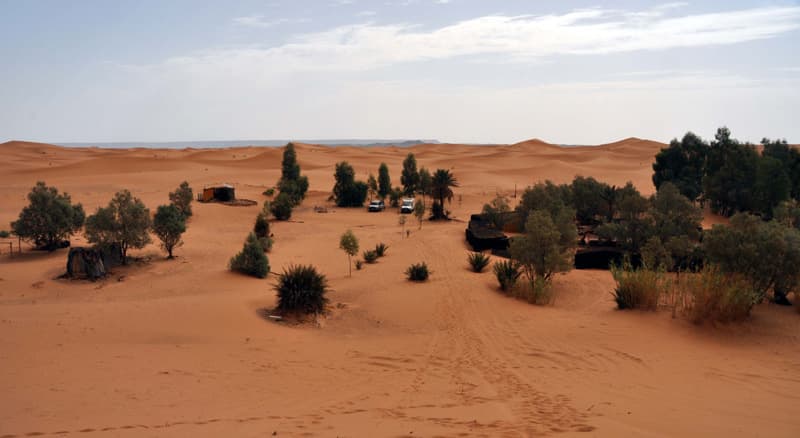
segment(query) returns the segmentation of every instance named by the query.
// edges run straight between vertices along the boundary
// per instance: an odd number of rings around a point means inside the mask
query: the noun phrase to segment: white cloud
[[[288,23],[298,23],[309,22],[311,19],[303,18],[294,19],[281,17],[281,18],[268,19],[263,15],[257,14],[248,16],[236,17],[232,19],[235,24],[248,27],[265,28]]]
[[[369,10],[365,10],[357,13],[356,15],[360,17],[366,17],[375,16],[377,13],[375,11]]]

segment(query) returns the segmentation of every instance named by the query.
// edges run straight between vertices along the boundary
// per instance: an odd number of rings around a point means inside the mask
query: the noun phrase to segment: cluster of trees
[[[653,182],[657,189],[664,183],[669,182],[677,186],[681,193],[692,201],[708,202],[712,211],[729,217],[738,212],[750,212],[769,219],[774,216],[774,211],[783,201],[800,198],[800,152],[789,146],[785,140],[772,140],[765,138],[760,142],[763,149],[760,155],[755,145],[740,142],[731,137],[730,131],[724,127],[718,129],[714,140],[709,143],[689,131],[681,140],[675,139],[657,154],[653,167]]]
[[[368,183],[355,179],[355,170],[348,162],[343,161],[336,164],[334,176],[335,180],[335,184],[333,188],[333,197],[338,207],[359,207],[363,205],[368,193],[369,188]]]
[[[38,248],[54,250],[85,226],[85,236],[90,243],[116,248],[120,251],[120,256],[123,263],[127,263],[127,253],[130,248],[141,248],[151,242],[150,234],[151,230],[159,239],[169,258],[173,258],[173,249],[182,244],[181,236],[186,231],[186,220],[192,214],[191,207],[193,193],[187,182],[183,182],[176,191],[169,194],[170,204],[159,206],[154,217],[151,218],[149,210],[140,199],[136,198],[126,189],[115,194],[107,207],[98,208],[94,214],[86,217],[81,204],[72,205],[69,194],[59,192],[56,187],[49,187],[43,182],[38,182],[28,195],[29,205],[23,208],[17,221],[12,222],[12,231],[21,238],[31,242]]]
[[[265,278],[269,274],[270,270],[269,260],[266,254],[272,249],[273,243],[273,236],[270,231],[270,224],[268,220],[269,210],[271,206],[269,202],[265,202],[262,211],[257,214],[253,229],[248,235],[241,251],[231,258],[229,262],[229,268],[234,271],[260,278]]]
[[[290,219],[293,208],[301,204],[305,198],[309,185],[308,178],[301,174],[301,169],[298,163],[295,148],[293,143],[288,143],[284,150],[282,160],[282,173],[277,185],[279,193],[271,204],[269,208],[270,213],[278,220],[286,220]]]

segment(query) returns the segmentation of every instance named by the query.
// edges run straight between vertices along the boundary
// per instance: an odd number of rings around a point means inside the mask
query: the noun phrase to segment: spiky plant
[[[468,261],[473,272],[478,273],[482,272],[488,265],[490,261],[490,257],[485,254],[481,252],[474,252],[468,254]]]
[[[378,256],[377,252],[374,250],[367,250],[362,253],[363,258],[366,263],[371,264],[376,263]]]
[[[378,257],[383,257],[385,254],[388,247],[385,243],[380,243],[376,245],[375,250],[376,253]]]
[[[278,298],[277,310],[284,313],[291,313],[295,312],[309,314],[324,312],[325,306],[328,301],[326,295],[328,288],[326,277],[322,274],[318,273],[315,267],[311,265],[291,265],[279,275],[279,280],[275,288]]]
[[[522,273],[518,263],[512,260],[506,260],[504,261],[496,262],[493,266],[494,273],[500,285],[501,290],[505,292],[511,291]]]
[[[425,262],[420,262],[422,263],[413,264],[407,268],[406,272],[405,272],[409,280],[417,282],[423,282],[427,280],[429,276],[430,272]]]

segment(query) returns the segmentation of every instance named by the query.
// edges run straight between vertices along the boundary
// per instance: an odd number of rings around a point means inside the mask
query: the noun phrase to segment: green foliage
[[[644,267],[654,270],[662,270],[671,269],[673,265],[672,256],[659,238],[653,235],[644,245],[641,250],[641,256]]]
[[[278,298],[277,310],[284,313],[298,312],[307,314],[322,313],[328,301],[326,294],[328,290],[327,280],[325,276],[317,272],[316,268],[310,265],[290,265],[280,276],[275,288]]]
[[[478,273],[482,272],[488,265],[490,261],[490,257],[480,252],[468,253],[467,260],[473,272]]]
[[[381,163],[379,167],[378,186],[377,191],[378,195],[381,199],[385,199],[389,194],[391,190],[391,181],[389,173],[388,167],[385,163]]]
[[[758,161],[755,182],[753,188],[754,196],[754,210],[761,213],[765,218],[772,218],[774,214],[773,210],[783,202],[789,199],[792,187],[792,183],[786,170],[783,163],[776,158],[769,156],[762,156]]]
[[[229,268],[234,271],[259,278],[264,278],[269,274],[270,270],[269,262],[263,248],[254,233],[250,233],[241,252],[234,256],[229,263]]]
[[[0,238],[6,238],[10,237],[10,232],[6,230],[0,230]]]
[[[292,211],[294,203],[290,195],[284,192],[280,192],[273,202],[270,205],[270,209],[273,216],[278,220],[287,220],[291,218]]]
[[[399,207],[399,202],[403,195],[402,189],[398,187],[395,187],[389,194],[390,202],[390,206],[395,208]]]
[[[617,306],[619,310],[630,309],[656,310],[661,297],[666,291],[668,286],[662,272],[645,268],[635,269],[626,263],[622,266],[611,265],[611,271],[612,275],[617,284],[613,294]]]
[[[503,230],[508,214],[511,210],[507,197],[497,195],[490,203],[484,204],[482,211],[483,217],[498,230]]]
[[[275,188],[274,187],[270,187],[266,189],[262,194],[268,197],[270,197],[274,196],[275,192]]]
[[[710,262],[718,267],[723,274],[739,274],[749,282],[759,302],[772,290],[776,302],[787,303],[787,294],[798,289],[798,274],[797,267],[800,263],[800,230],[787,227],[776,221],[765,222],[756,216],[745,213],[733,215],[729,226],[717,225],[704,235],[703,244]]]
[[[720,128],[711,144],[707,158],[706,170],[703,182],[705,198],[709,200],[712,211],[721,215],[729,216],[739,211],[752,211],[755,205],[753,185],[756,178],[759,157],[758,153],[752,145],[740,143],[730,137],[730,131],[726,128]]]
[[[340,238],[339,248],[343,250],[348,256],[348,261],[349,275],[353,274],[352,273],[350,268],[351,266],[351,257],[357,255],[359,248],[359,243],[357,238],[351,230],[347,230]]]
[[[375,251],[378,257],[384,257],[389,246],[383,243],[378,243],[377,245],[376,243]]]
[[[576,176],[570,186],[570,197],[571,205],[576,209],[576,218],[580,224],[593,224],[597,222],[608,215],[609,209],[608,202],[604,197],[608,192],[610,187],[607,183],[602,183],[591,177]]]
[[[446,199],[449,203],[454,195],[452,188],[458,187],[459,185],[456,179],[448,169],[437,169],[432,178],[431,193],[434,200],[432,208],[432,219],[447,219],[447,212],[444,208],[444,203]]]
[[[356,270],[361,270],[363,266],[363,261],[361,260],[355,260],[355,264]]]
[[[553,219],[546,211],[538,210],[531,211],[525,224],[525,233],[513,239],[510,246],[511,258],[518,263],[532,286],[538,278],[549,283],[553,274],[571,269],[574,255],[573,251],[576,244],[577,236],[576,228],[572,220],[575,212],[565,208],[559,212],[558,223],[554,223]]]
[[[431,173],[427,168],[423,167],[419,169],[419,179],[417,187],[417,192],[421,194],[423,197],[432,195],[433,182]]]
[[[355,172],[352,166],[345,161],[336,164],[335,175],[335,184],[333,190],[333,195],[338,207],[358,207],[362,206],[367,196],[368,186],[365,182],[355,180]]]
[[[192,216],[191,204],[194,198],[193,191],[187,181],[183,181],[176,190],[175,192],[169,192],[169,201],[178,209],[181,214],[188,218],[188,217]]]
[[[100,245],[119,245],[123,263],[127,263],[127,253],[130,248],[141,248],[151,242],[148,232],[151,226],[151,221],[149,211],[141,200],[132,196],[127,189],[116,193],[106,208],[98,208],[94,215],[89,216],[86,221],[86,236],[88,241]]]
[[[789,178],[791,185],[790,197],[794,199],[800,199],[800,151],[793,147],[790,147],[785,139],[773,141],[765,137],[761,142],[763,146],[763,156],[774,158],[780,161],[784,167],[784,171]]]
[[[502,291],[509,292],[513,289],[522,273],[520,269],[520,264],[513,260],[503,260],[505,261],[495,262],[493,266],[493,270]]]
[[[182,235],[186,230],[186,215],[174,204],[169,205],[162,205],[158,207],[153,220],[153,231],[162,243],[162,248],[166,250],[168,254],[168,258],[173,258],[173,249],[183,244],[181,239]]]
[[[379,256],[375,250],[367,250],[362,253],[364,261],[369,264],[377,263],[376,262]]]
[[[542,182],[538,183],[525,189],[522,194],[520,204],[515,208],[520,219],[520,223],[524,227],[527,221],[528,214],[532,211],[539,210],[546,210],[553,218],[561,215],[561,211],[569,207],[570,191],[569,186],[565,185],[556,185],[549,181]]]
[[[774,220],[784,225],[785,226],[800,229],[800,203],[796,200],[788,200],[790,201],[785,201],[778,205],[774,210]]]
[[[663,149],[657,154],[652,167],[654,172],[652,179],[656,189],[660,189],[662,184],[668,182],[674,184],[683,195],[693,202],[702,194],[706,159],[711,147],[699,137],[688,131],[681,140],[673,139],[668,147]]]
[[[413,264],[409,266],[405,272],[406,275],[409,280],[417,282],[423,282],[427,280],[430,273],[427,264],[424,262],[420,262],[422,263]]]
[[[752,285],[740,276],[727,274],[714,267],[708,267],[699,273],[688,276],[682,283],[683,292],[691,298],[689,310],[690,319],[696,323],[709,322],[727,322],[740,321],[748,317],[753,306],[759,299],[759,294],[753,290]]]
[[[270,237],[258,237],[258,241],[262,248],[264,252],[270,252],[273,245],[273,239]]]
[[[664,243],[672,236],[686,236],[692,240],[699,239],[702,217],[702,212],[691,201],[681,194],[677,187],[669,182],[664,182],[651,200],[650,214],[653,218],[654,232]]]
[[[301,175],[301,170],[297,160],[295,148],[293,143],[288,143],[284,149],[282,161],[282,173],[277,185],[279,192],[288,195],[293,207],[299,205],[305,197],[309,185],[307,177]]]
[[[419,228],[420,229],[422,228],[422,224],[424,220],[425,212],[426,211],[425,204],[422,202],[415,202],[414,209],[414,215],[418,222]]]
[[[84,225],[85,214],[81,204],[72,205],[70,196],[66,193],[61,194],[55,187],[47,187],[44,182],[38,182],[28,195],[29,204],[22,209],[17,220],[11,223],[12,232],[21,238],[32,242],[38,247],[47,249],[51,251],[59,247],[61,242],[68,239]]]
[[[401,183],[403,187],[403,194],[407,196],[411,196],[418,190],[420,178],[415,157],[412,153],[409,153],[403,162],[403,167],[401,175]]]
[[[270,226],[266,216],[262,213],[258,213],[254,226],[253,231],[258,238],[268,237],[270,234]]]
[[[368,190],[370,198],[377,195],[378,193],[378,184],[376,179],[373,174],[370,173],[368,177],[367,182]]]
[[[614,241],[631,254],[639,254],[643,245],[654,233],[654,227],[653,218],[647,214],[650,206],[649,201],[636,190],[630,182],[618,192],[616,204],[617,217],[614,222],[605,223],[596,229],[596,234],[604,239]]]

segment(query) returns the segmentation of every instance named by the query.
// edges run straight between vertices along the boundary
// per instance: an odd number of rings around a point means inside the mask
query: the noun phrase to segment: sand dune
[[[273,279],[259,280],[230,273],[225,267],[251,228],[258,208],[197,204],[177,260],[166,261],[155,244],[133,253],[150,261],[117,269],[109,279],[95,283],[55,279],[64,271],[66,252],[44,253],[30,251],[10,259],[0,239],[0,437],[16,437],[58,434],[88,436],[366,436],[754,436],[795,437],[800,435],[800,319],[793,309],[761,304],[746,324],[701,328],[662,313],[630,313],[613,310],[611,275],[604,271],[573,271],[556,277],[557,300],[553,307],[532,306],[500,295],[491,273],[475,274],[467,271],[463,221],[497,193],[509,194],[541,179],[567,183],[578,173],[619,185],[631,180],[645,195],[653,192],[650,163],[662,144],[637,138],[594,147],[559,147],[537,140],[499,146],[422,145],[409,148],[297,146],[299,162],[310,181],[310,196],[288,222],[272,223],[275,245],[269,256],[273,272],[291,263],[312,263],[329,277],[332,312],[317,325],[289,326],[263,320],[258,311],[274,306]],[[107,202],[118,189],[128,188],[154,210],[180,182],[187,179],[196,190],[217,181],[235,184],[239,197],[263,201],[262,190],[274,184],[280,173],[280,150],[269,148],[192,149],[178,150],[67,148],[24,142],[0,144],[5,161],[0,177],[0,230],[17,217],[29,189],[40,179],[69,193],[90,212]],[[402,159],[411,150],[422,167],[451,169],[461,184],[451,207],[457,220],[447,223],[406,224],[411,236],[403,239],[395,213],[332,208],[326,213],[314,213],[314,205],[327,205],[336,161],[348,160],[363,179],[384,160],[398,186]],[[365,248],[383,241],[390,246],[386,257],[347,278],[347,259],[338,248],[338,236],[351,227]],[[428,284],[408,284],[402,272],[410,263],[425,260],[434,272]]]

